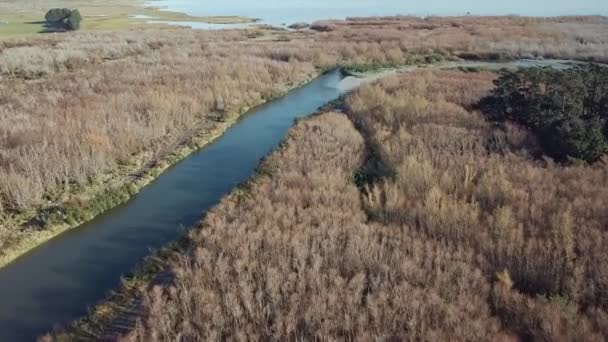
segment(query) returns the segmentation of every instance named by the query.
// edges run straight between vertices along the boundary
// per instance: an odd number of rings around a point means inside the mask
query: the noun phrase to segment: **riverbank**
[[[45,217],[44,229],[37,230],[6,247],[0,253],[0,269],[14,260],[40,245],[69,230],[77,227],[110,209],[126,202],[138,193],[166,170],[191,154],[209,144],[219,137],[245,114],[253,108],[264,104],[286,94],[290,91],[303,85],[318,76],[317,73],[308,76],[305,80],[277,91],[275,96],[262,100],[253,105],[242,107],[225,115],[221,122],[216,121],[211,124],[206,121],[199,122],[204,127],[199,127],[178,139],[173,149],[167,150],[165,156],[146,160],[140,156],[133,159],[133,164],[137,165],[136,169],[125,178],[122,174],[111,174],[99,184],[90,185],[85,187],[82,192],[74,194],[69,200],[62,204],[28,215],[29,219],[26,225],[37,217]],[[91,199],[83,203],[79,202],[74,206],[72,199],[88,194]],[[112,184],[108,189],[107,184]]]

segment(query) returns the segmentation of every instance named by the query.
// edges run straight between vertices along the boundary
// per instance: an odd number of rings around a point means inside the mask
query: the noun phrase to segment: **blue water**
[[[501,1],[457,0],[428,0],[424,1],[402,0],[242,0],[224,0],[220,1],[202,0],[155,0],[146,2],[147,5],[164,7],[170,10],[201,16],[238,15],[262,19],[263,23],[277,26],[299,22],[311,22],[324,19],[343,19],[350,16],[415,15],[419,16],[440,15],[508,15],[553,16],[565,15],[608,14],[608,1],[604,0],[538,0],[534,1],[522,0]]]
[[[87,306],[92,306],[117,285],[121,275],[129,271],[153,249],[158,248],[175,239],[183,228],[194,225],[206,210],[215,204],[235,186],[251,176],[259,161],[279,144],[296,118],[309,115],[328,102],[337,98],[341,93],[337,86],[342,77],[338,70],[321,77],[279,99],[252,111],[213,143],[169,169],[126,204],[109,211],[95,219],[50,241],[0,270],[0,342],[30,341],[52,328],[54,323],[66,323],[87,313]]]

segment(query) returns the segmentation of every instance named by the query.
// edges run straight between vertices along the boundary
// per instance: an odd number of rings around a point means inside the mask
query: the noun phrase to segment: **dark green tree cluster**
[[[80,23],[82,19],[81,15],[77,9],[59,8],[53,8],[46,13],[45,18],[48,24],[54,28],[58,29],[69,30],[76,30],[80,29]]]
[[[546,154],[560,161],[576,159],[591,162],[597,161],[608,149],[608,67],[590,64],[562,70],[547,67],[543,68],[520,69],[514,72],[504,72],[500,78],[495,81],[496,86],[489,96],[481,100],[481,108],[489,120],[501,122],[507,120],[514,121],[531,129],[537,136]]]

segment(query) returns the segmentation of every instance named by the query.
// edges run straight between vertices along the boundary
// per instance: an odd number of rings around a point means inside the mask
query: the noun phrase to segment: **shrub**
[[[67,18],[71,15],[72,10],[71,10],[67,8],[53,8],[46,13],[45,18],[47,22],[60,22]]]
[[[66,21],[66,25],[69,30],[79,30],[80,28],[80,24],[82,20],[82,18],[78,10],[73,10],[71,14],[67,19]]]
[[[336,30],[336,26],[329,22],[314,22],[310,27],[311,30],[322,32],[330,32]]]
[[[47,22],[47,25],[54,29],[72,30],[76,30],[80,29],[80,23],[82,19],[81,15],[77,9],[72,10],[67,8],[53,8],[46,13],[45,18]]]
[[[297,22],[299,23],[295,23],[288,26],[288,28],[296,30],[300,30],[305,29],[310,27],[310,24],[303,22]]]

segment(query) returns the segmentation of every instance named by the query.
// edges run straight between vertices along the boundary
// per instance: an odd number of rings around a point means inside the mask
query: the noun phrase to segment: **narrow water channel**
[[[216,141],[168,170],[129,202],[106,213],[91,221],[52,240],[22,257],[0,271],[0,341],[30,341],[50,329],[56,322],[67,322],[85,314],[87,309],[103,298],[109,290],[117,286],[121,275],[129,271],[153,249],[159,248],[177,237],[181,230],[196,223],[203,213],[253,173],[259,161],[280,143],[296,118],[310,115],[320,107],[342,95],[338,85],[343,77],[338,70],[324,75],[279,99],[252,111]]]

